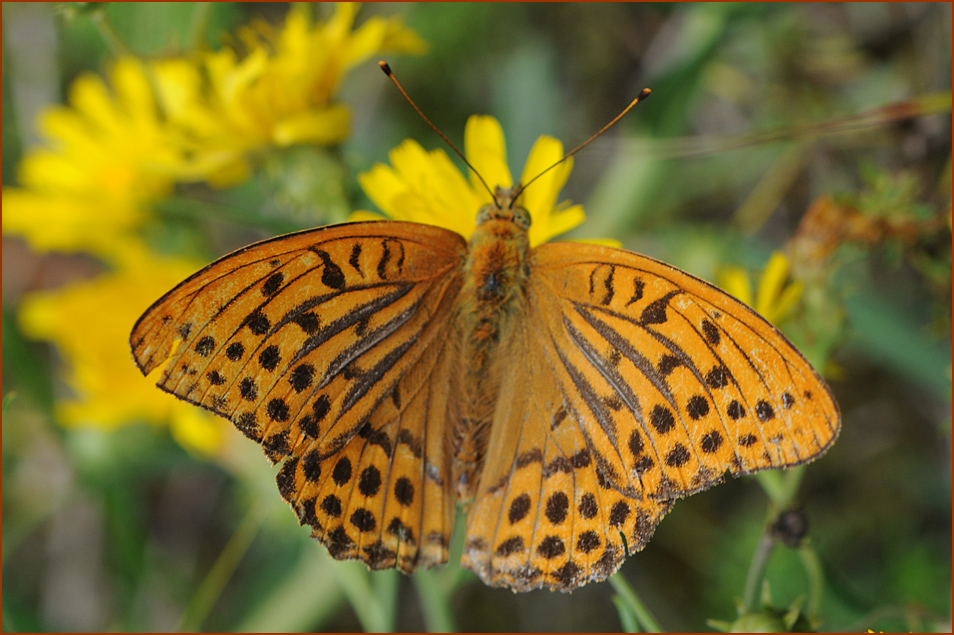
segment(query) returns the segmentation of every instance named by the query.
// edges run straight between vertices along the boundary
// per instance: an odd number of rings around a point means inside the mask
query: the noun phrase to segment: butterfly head
[[[480,225],[491,220],[503,220],[513,222],[524,230],[529,229],[531,222],[529,211],[517,202],[524,188],[517,184],[509,188],[497,186],[494,193],[494,202],[482,206],[477,214],[476,223]]]

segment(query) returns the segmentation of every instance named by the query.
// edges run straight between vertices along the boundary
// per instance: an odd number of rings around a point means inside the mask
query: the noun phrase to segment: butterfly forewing
[[[599,462],[606,464],[604,475],[619,491],[660,498],[677,498],[720,481],[726,469],[737,475],[767,468],[793,466],[819,456],[837,437],[840,415],[826,385],[793,346],[775,328],[743,304],[713,286],[665,264],[634,253],[593,245],[556,243],[541,246],[534,251],[531,297],[552,298],[532,305],[549,332],[561,372],[557,374]]]
[[[255,244],[216,261],[169,292],[145,313],[130,335],[134,356],[144,374],[167,362],[158,385],[177,396],[231,419],[242,432],[259,442],[273,462],[288,457],[277,475],[279,490],[300,518],[337,558],[359,558],[376,568],[398,566],[407,571],[445,561],[454,502],[446,492],[448,465],[442,436],[449,402],[443,385],[458,369],[446,352],[460,336],[451,317],[460,287],[460,272],[466,246],[459,234],[419,224],[380,222],[343,225],[303,232]]]
[[[247,435],[261,442],[274,459],[287,454],[303,435],[317,440],[327,453],[341,447],[380,399],[386,387],[393,384],[425,347],[417,338],[454,282],[453,272],[459,269],[464,247],[459,235],[429,226],[398,223],[360,223],[309,231],[258,243],[219,260],[179,285],[149,309],[134,328],[131,338],[134,356],[145,374],[170,357],[158,384],[165,390],[231,419]]]

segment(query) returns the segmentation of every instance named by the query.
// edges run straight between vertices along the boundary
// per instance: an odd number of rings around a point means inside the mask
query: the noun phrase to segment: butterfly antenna
[[[525,184],[519,185],[517,193],[512,197],[515,199],[532,183],[549,171],[575,154],[615,124],[633,108],[638,103],[644,100],[649,96],[651,92],[649,88],[644,88],[636,98],[620,113],[612,120],[588,139],[572,150],[567,153],[560,159],[538,174]]]
[[[390,67],[385,61],[379,61],[379,65],[383,72],[387,75],[418,114],[451,148],[464,162],[477,177],[491,196],[492,199],[496,201],[496,197],[493,191],[480,174],[457,147],[430,121],[408,95],[398,81],[394,76]]]

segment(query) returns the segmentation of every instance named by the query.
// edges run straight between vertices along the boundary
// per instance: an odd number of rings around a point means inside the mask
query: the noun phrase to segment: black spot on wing
[[[207,357],[215,350],[215,341],[213,337],[209,336],[204,336],[195,345],[194,349],[200,356]]]
[[[627,301],[626,306],[629,306],[641,300],[643,296],[644,290],[644,284],[643,280],[638,277],[633,279],[633,292],[631,298]]]
[[[642,312],[639,321],[643,326],[665,323],[667,319],[666,310],[672,298],[679,294],[680,290],[673,290],[649,304]]]
[[[361,254],[362,248],[360,243],[356,243],[353,247],[348,262],[353,269],[364,278],[365,276],[360,267],[360,261],[359,259]]]
[[[259,362],[263,369],[271,372],[275,370],[281,359],[278,347],[275,345],[271,345],[262,350],[259,356]]]
[[[231,361],[238,361],[244,356],[245,348],[243,344],[239,342],[232,342],[226,349],[225,353],[227,358]]]
[[[396,258],[395,265],[399,273],[403,271],[405,256],[403,243],[397,240],[389,238],[382,241],[382,255],[377,265],[377,272],[379,277],[383,280],[387,280],[387,266],[397,253]]]
[[[704,319],[701,326],[704,337],[711,345],[716,346],[720,343],[720,334],[718,328],[711,322],[707,319]]]
[[[243,326],[247,326],[252,333],[257,336],[265,335],[271,327],[270,322],[267,317],[258,310],[256,310],[247,316],[243,321]]]
[[[326,251],[312,247],[310,250],[318,256],[322,262],[322,273],[321,280],[324,285],[328,287],[339,291],[343,289],[345,285],[345,279],[344,274],[340,267],[333,261],[331,257]]]
[[[269,277],[262,286],[261,292],[265,297],[269,297],[275,295],[281,287],[284,281],[284,275],[280,272],[276,272]]]

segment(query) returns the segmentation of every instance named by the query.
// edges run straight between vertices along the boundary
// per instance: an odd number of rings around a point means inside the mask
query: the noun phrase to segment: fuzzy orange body
[[[519,207],[521,214],[516,220],[510,209],[510,190],[497,189],[497,199],[505,203],[486,206],[480,215],[480,221],[469,242],[468,256],[464,268],[464,281],[459,297],[456,311],[462,330],[461,338],[463,371],[461,416],[455,427],[453,450],[454,461],[452,471],[459,501],[469,503],[474,496],[499,386],[497,364],[506,364],[506,340],[512,320],[520,313],[524,299],[528,270],[529,244],[526,225],[519,220],[530,217]],[[504,358],[498,359],[501,350]]]

